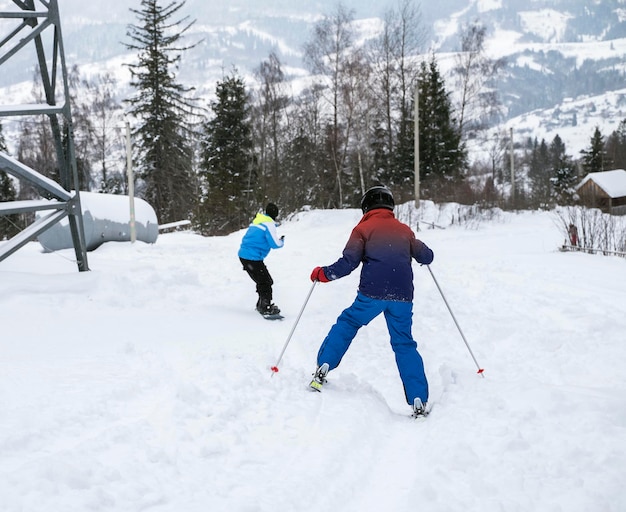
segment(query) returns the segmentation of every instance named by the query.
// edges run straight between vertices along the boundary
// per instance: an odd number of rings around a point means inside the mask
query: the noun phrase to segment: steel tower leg
[[[59,175],[59,183],[14,159],[7,154],[0,152],[0,169],[34,186],[40,193],[42,200],[0,202],[0,215],[35,212],[45,210],[56,210],[32,224],[0,246],[0,262],[7,257],[67,216],[69,223],[79,271],[89,271],[86,249],[75,152],[67,67],[65,59],[58,5],[58,0],[12,0],[16,7],[0,13],[0,67],[17,53],[34,44],[37,60],[32,66],[38,66],[45,104],[0,105],[0,122],[5,117],[46,115],[49,120],[54,141]]]

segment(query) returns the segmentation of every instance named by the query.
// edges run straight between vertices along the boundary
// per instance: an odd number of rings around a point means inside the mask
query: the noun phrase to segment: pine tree
[[[3,131],[3,126],[1,122],[0,123],[0,151],[5,152],[3,153],[8,153],[6,142]]]
[[[189,120],[193,114],[194,103],[186,97],[191,90],[176,82],[173,70],[180,60],[181,53],[194,46],[178,47],[180,39],[195,21],[187,22],[188,16],[176,21],[170,20],[186,3],[173,1],[163,8],[157,0],[141,0],[141,10],[129,9],[138,17],[139,25],[129,25],[127,36],[133,41],[125,46],[137,52],[138,63],[128,65],[132,76],[131,85],[137,89],[137,94],[129,100],[131,114],[138,120],[138,124],[133,130],[137,175],[143,182],[142,196],[153,206],[161,223],[191,218],[197,196],[197,181],[193,166],[193,146],[194,134]]]
[[[578,180],[575,166],[573,161],[566,153],[566,147],[559,135],[557,134],[550,145],[549,152],[550,165],[552,169],[553,178],[552,179],[554,195],[557,204],[564,205],[571,204],[575,193],[575,186]]]
[[[606,151],[614,169],[626,169],[626,119],[620,123],[617,130],[612,133],[608,138],[605,145]]]
[[[451,103],[442,77],[439,71],[436,60],[433,54],[428,64],[422,61],[419,80],[419,144],[420,180],[425,181],[425,190],[430,189],[431,193],[445,189],[448,195],[463,178],[463,172],[466,167],[466,152],[461,142],[460,133],[452,113]],[[445,186],[452,183],[451,187]]]
[[[608,165],[608,160],[604,145],[604,138],[601,133],[599,127],[596,127],[593,135],[591,139],[589,148],[581,151],[582,156],[582,164],[583,170],[587,173],[604,171]]]
[[[553,173],[553,169],[551,164],[548,145],[543,138],[540,143],[535,139],[533,146],[529,165],[528,174],[532,184],[532,196],[538,205],[546,206],[552,198],[553,182],[552,184]]]
[[[11,179],[8,174],[1,170],[0,171],[0,202],[15,201],[17,195],[15,187]],[[7,216],[0,216],[0,240],[10,238],[20,230],[16,226],[18,215],[9,215]],[[0,152],[9,153],[3,131],[3,126],[0,122]]]
[[[290,142],[287,148],[284,161],[285,167],[291,170],[291,176],[289,182],[284,186],[290,188],[291,198],[286,206],[291,207],[291,211],[296,211],[304,205],[314,205],[318,204],[316,200],[316,191],[319,184],[317,177],[319,172],[317,166],[319,159],[318,155],[319,151],[314,141],[314,137],[311,137],[308,131],[301,129],[298,133]]]
[[[389,184],[397,186],[400,190],[406,190],[405,195],[414,193],[411,185],[414,181],[415,177],[414,161],[415,155],[415,144],[414,97],[409,103],[408,107],[402,110],[401,117],[398,122],[401,126],[398,131],[396,147],[391,160],[393,164],[389,174],[390,176]],[[410,116],[408,113],[410,108],[414,112]],[[397,195],[402,196],[396,192]]]
[[[256,181],[256,173],[253,167],[251,126],[249,118],[249,103],[243,79],[233,72],[232,76],[228,76],[216,85],[216,99],[210,104],[214,117],[205,123],[203,138],[201,142],[202,149],[200,169],[206,191],[202,195],[196,227],[202,232],[208,234],[228,233],[243,227],[249,222],[250,210],[255,203],[252,192]]]

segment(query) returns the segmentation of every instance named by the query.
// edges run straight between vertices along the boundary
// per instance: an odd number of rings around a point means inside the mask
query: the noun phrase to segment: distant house
[[[586,206],[600,208],[603,212],[615,215],[626,215],[626,171],[621,169],[608,171],[589,173],[576,188],[582,204]]]

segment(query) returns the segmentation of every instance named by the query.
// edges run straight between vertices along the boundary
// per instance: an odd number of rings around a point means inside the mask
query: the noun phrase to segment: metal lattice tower
[[[2,105],[4,99],[0,98],[0,121],[7,116],[31,116],[42,115],[48,117],[54,139],[59,177],[58,183],[0,151],[0,169],[34,186],[42,196],[42,200],[0,202],[0,215],[7,215],[51,210],[6,242],[0,245],[0,262],[67,216],[69,223],[79,271],[89,271],[87,259],[74,144],[68,78],[61,32],[60,18],[57,0],[12,0],[16,7],[9,11],[0,13],[0,67],[19,52],[25,52],[34,45],[36,64],[39,68],[45,99],[44,104]]]

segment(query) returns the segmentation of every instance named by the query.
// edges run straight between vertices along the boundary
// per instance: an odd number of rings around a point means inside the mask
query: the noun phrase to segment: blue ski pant
[[[399,373],[403,384],[407,402],[412,406],[415,398],[419,397],[425,404],[428,400],[428,383],[425,375],[423,361],[417,349],[417,344],[412,336],[412,302],[406,302],[372,299],[359,292],[353,304],[342,312],[324,340],[318,352],[317,361],[318,366],[327,362],[331,371],[338,366],[360,328],[370,322],[380,314],[384,314]]]

